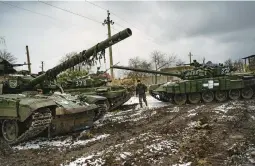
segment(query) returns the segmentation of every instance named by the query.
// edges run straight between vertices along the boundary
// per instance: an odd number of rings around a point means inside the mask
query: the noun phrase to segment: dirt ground
[[[108,113],[102,121],[97,123],[94,128],[90,130],[50,139],[44,138],[38,138],[13,147],[13,153],[0,156],[0,165],[7,166],[32,166],[36,165],[45,166],[50,166],[54,165],[63,166],[88,165],[122,165],[126,166],[137,165],[149,165],[153,166],[157,165],[188,166],[202,165],[206,166],[237,165],[255,165],[255,100],[230,101],[223,103],[216,103],[193,105],[187,105],[179,107],[150,99],[148,104],[153,105],[148,108],[141,109],[136,104],[122,107],[124,109],[114,112]]]

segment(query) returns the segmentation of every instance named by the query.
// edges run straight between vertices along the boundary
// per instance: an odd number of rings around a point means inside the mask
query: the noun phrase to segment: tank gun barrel
[[[110,67],[113,68],[127,70],[138,72],[148,73],[157,74],[163,75],[170,76],[182,77],[181,74],[177,74],[173,73],[163,72],[154,70],[150,70],[135,68],[120,66],[115,65]]]
[[[111,37],[105,40],[86,50],[84,50],[78,54],[69,59],[62,63],[48,70],[43,74],[30,81],[29,85],[31,86],[35,86],[36,84],[40,83],[46,79],[49,78],[54,78],[60,73],[65,70],[75,66],[76,65],[83,62],[88,62],[88,63],[96,59],[98,53],[103,51],[107,48],[131,36],[133,34],[132,33],[131,29],[128,28],[124,30],[119,32]]]

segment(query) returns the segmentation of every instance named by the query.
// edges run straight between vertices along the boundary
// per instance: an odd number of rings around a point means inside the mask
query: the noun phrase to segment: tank
[[[108,83],[112,81],[111,80],[109,74],[104,71],[99,71],[98,69],[97,73],[93,74],[89,74],[83,77],[68,81],[68,82],[63,85],[64,91],[70,93],[73,95],[78,95],[79,99],[85,102],[92,104],[92,103],[97,104],[98,102],[98,98],[102,97],[107,98],[108,107],[108,111],[112,111],[116,109],[122,105],[126,102],[133,96],[133,92],[134,92],[130,87],[124,86],[112,85],[108,85]]]
[[[100,110],[98,106],[94,104],[89,104],[78,99],[70,95],[63,93],[63,88],[57,84],[53,84],[52,80],[54,80],[59,73],[80,63],[84,62],[90,64],[99,58],[98,52],[104,52],[105,49],[132,35],[132,31],[128,28],[103,41],[88,49],[81,52],[77,55],[66,61],[39,75],[28,75],[19,73],[13,68],[18,65],[12,64],[5,60],[0,59],[0,110],[1,132],[4,139],[7,143],[12,145],[32,138],[44,132],[46,132],[49,136],[61,134],[82,129],[92,125]]]
[[[209,62],[203,65],[196,62],[197,63],[190,64],[194,66],[193,69],[182,72],[174,73],[151,70],[147,70],[120,66],[112,66],[112,68],[119,69],[129,70],[138,72],[142,72],[156,74],[168,76],[174,76],[179,78],[179,80],[150,86],[149,88],[150,94],[158,100],[171,102],[178,105],[182,105],[187,103],[196,104],[200,102],[208,103],[214,100],[221,102],[228,100],[226,99],[236,100],[241,98],[248,99],[252,98],[254,93],[255,83],[254,73],[235,73],[236,69],[231,66],[225,66],[222,64],[213,64]]]

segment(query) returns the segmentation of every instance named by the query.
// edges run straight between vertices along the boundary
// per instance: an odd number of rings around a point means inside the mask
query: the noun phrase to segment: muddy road
[[[38,165],[42,166],[53,165],[64,166],[87,165],[123,165],[127,166],[132,165],[171,165],[175,166],[212,165],[255,165],[255,100],[231,101],[223,103],[216,103],[193,105],[187,105],[178,107],[157,101],[149,97],[149,107],[140,109],[137,104],[137,98],[131,98],[126,105],[122,109],[115,112],[108,113],[102,121],[97,123],[94,128],[85,131],[64,136],[55,137],[51,139],[43,138],[38,138],[12,147],[13,152],[7,155],[1,154],[0,159],[0,165],[21,166],[30,166]]]

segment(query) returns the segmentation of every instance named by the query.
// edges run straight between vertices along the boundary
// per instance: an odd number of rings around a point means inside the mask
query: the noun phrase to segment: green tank
[[[129,87],[113,85],[107,85],[108,82],[111,82],[110,76],[106,72],[97,70],[97,73],[93,74],[89,74],[83,77],[68,81],[67,83],[63,84],[62,85],[65,90],[65,92],[71,93],[73,95],[78,95],[79,99],[86,102],[90,103],[94,103],[96,104],[95,100],[101,96],[107,98],[108,107],[108,111],[113,111],[126,102],[133,96],[133,90]]]
[[[91,126],[100,111],[99,107],[94,104],[89,104],[78,99],[70,95],[63,93],[63,88],[57,84],[53,84],[52,80],[54,80],[59,73],[80,63],[84,62],[90,64],[99,58],[100,55],[98,53],[103,51],[107,48],[132,35],[132,31],[128,28],[101,42],[87,50],[81,52],[70,59],[54,67],[39,75],[29,75],[19,74],[14,68],[15,66],[19,66],[23,64],[14,65],[3,59],[0,60],[0,110],[1,132],[4,139],[8,144],[16,144],[34,137],[44,132],[48,133],[49,136],[61,134],[82,129],[87,126]],[[58,89],[59,93],[53,93]]]
[[[236,69],[230,66],[225,66],[221,64],[216,65],[209,62],[204,65],[197,63],[193,63],[194,69],[183,71],[185,72],[174,73],[158,71],[133,68],[126,67],[120,66],[112,66],[112,68],[128,70],[139,72],[143,72],[168,76],[174,76],[180,78],[180,80],[150,86],[149,89],[151,95],[155,98],[162,101],[171,101],[175,104],[181,105],[187,103],[196,104],[202,101],[206,103],[212,102],[214,99],[219,102],[226,101],[229,97],[229,99],[236,100],[240,98],[248,99],[252,98],[254,93],[255,83],[255,78],[254,73],[238,73],[234,72]]]

